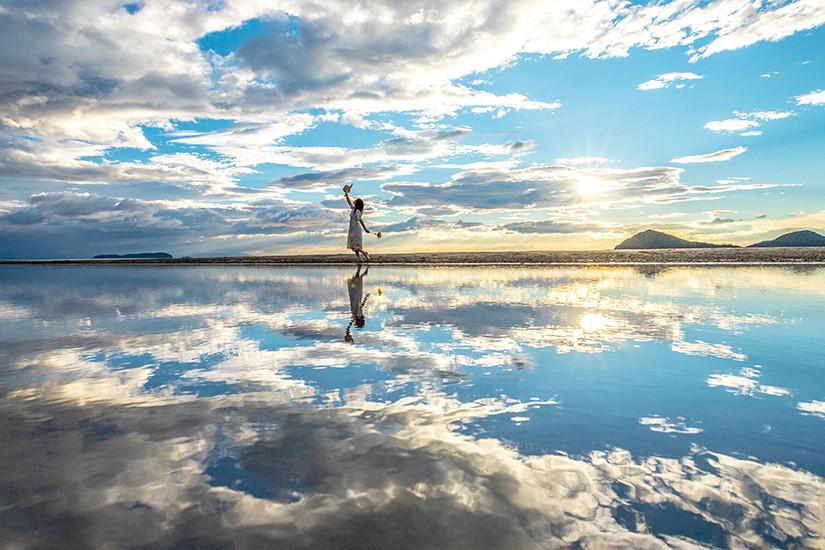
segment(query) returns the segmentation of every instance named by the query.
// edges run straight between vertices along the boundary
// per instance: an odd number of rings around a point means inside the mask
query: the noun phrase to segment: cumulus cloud
[[[171,138],[173,143],[180,143],[190,145],[206,145],[217,148],[223,145],[256,148],[263,147],[281,142],[284,137],[301,133],[315,125],[318,121],[323,119],[323,115],[317,117],[306,113],[286,113],[281,115],[275,120],[251,123],[239,123],[228,129],[208,132],[190,130],[169,132],[167,136]]]
[[[523,209],[550,209],[585,204],[613,207],[647,203],[667,203],[701,199],[703,195],[735,190],[764,189],[774,185],[735,183],[723,186],[687,185],[681,181],[682,169],[671,167],[644,167],[633,169],[578,168],[558,165],[535,165],[528,168],[510,170],[492,166],[458,172],[446,183],[392,182],[383,184],[381,188],[392,195],[386,205],[401,210],[415,212],[427,211],[441,215],[468,212],[492,212]]]
[[[535,221],[515,222],[501,225],[501,227],[506,230],[526,234],[557,234],[578,233],[588,231],[599,231],[605,227],[587,222],[561,222],[549,220],[543,220],[541,221]]]
[[[819,90],[798,96],[794,98],[798,105],[821,105],[825,104],[825,90]]]
[[[699,155],[688,156],[671,159],[671,162],[681,164],[700,163],[726,161],[742,154],[747,151],[747,147],[739,146],[734,148],[726,149],[710,153]]]
[[[417,163],[436,161],[445,164],[464,154],[463,164],[497,155],[519,160],[538,146],[528,137],[500,143],[461,142],[473,129],[448,127],[444,119],[471,111],[483,117],[502,117],[517,111],[551,112],[563,107],[550,89],[533,98],[523,93],[487,90],[487,70],[508,67],[528,54],[606,58],[628,56],[633,49],[689,48],[694,60],[812,28],[825,22],[824,9],[813,0],[752,5],[730,0],[698,5],[691,2],[643,5],[603,2],[593,3],[483,0],[468,10],[466,2],[450,0],[432,8],[391,2],[369,3],[295,0],[273,7],[260,2],[177,2],[113,4],[104,0],[79,3],[61,0],[30,4],[10,3],[0,15],[0,171],[10,183],[7,198],[20,201],[39,191],[52,191],[83,184],[95,193],[145,200],[236,200],[238,210],[262,193],[323,190],[361,169],[364,178],[389,179],[418,172]],[[371,133],[370,139],[346,146],[298,146],[289,141],[316,131],[327,123]],[[494,198],[505,205],[571,204],[564,191],[550,190],[558,181],[540,176],[533,181],[548,183],[533,189],[514,183],[515,200]],[[754,136],[763,122],[782,117],[765,113],[735,114],[731,120],[708,122],[708,129]],[[237,183],[269,164],[289,167],[263,191]],[[639,88],[677,86],[702,77],[692,71],[660,74]],[[37,213],[19,212],[6,219],[10,225],[37,225]],[[820,91],[796,97],[799,104],[817,103]],[[609,191],[633,186],[595,178]],[[571,159],[566,165],[583,166],[580,160]],[[442,212],[463,210],[446,205]],[[466,185],[457,174],[456,188]]]
[[[723,218],[718,216],[707,222],[699,222],[705,225],[723,225],[733,223],[736,221],[734,218]]]
[[[753,120],[748,120],[739,118],[716,121],[707,122],[704,127],[709,130],[716,132],[726,132],[731,133],[742,132],[751,128],[760,126],[758,122]]]
[[[398,166],[394,173],[387,165],[403,162],[408,163],[420,162],[462,154],[506,155],[518,151],[528,151],[531,147],[531,141],[515,142],[515,150],[512,143],[507,142],[501,145],[460,145],[460,138],[470,133],[467,128],[458,128],[422,130],[409,130],[390,126],[391,136],[369,147],[355,148],[340,146],[293,146],[284,144],[280,139],[269,139],[269,131],[263,126],[257,125],[248,132],[241,132],[244,141],[236,141],[236,130],[205,133],[177,135],[173,141],[190,145],[201,145],[243,167],[268,163],[307,168],[329,173],[336,172],[343,174],[355,167],[373,164],[383,165],[386,177],[392,177],[414,169],[409,166],[403,168]],[[294,183],[301,184],[300,176]]]
[[[777,41],[800,31],[817,27],[825,23],[825,7],[815,0],[801,0],[770,6],[774,9],[758,9],[762,6],[738,4],[733,2],[708,6],[698,17],[708,16],[717,17],[716,22],[719,26],[717,36],[708,44],[698,48],[691,60],[705,58],[720,52],[740,49],[762,41]]]
[[[441,3],[438,8],[421,11],[414,6],[384,4],[365,11],[356,4],[294,2],[275,8],[249,2],[229,5],[181,4],[172,9],[148,3],[137,10],[114,7],[100,0],[79,5],[63,1],[19,8],[8,7],[2,15],[4,124],[38,134],[92,140],[116,147],[119,134],[133,134],[146,145],[137,126],[196,116],[246,121],[275,120],[303,105],[354,112],[417,111],[437,117],[465,108],[522,109],[550,109],[556,104],[532,100],[517,94],[497,95],[453,83],[456,79],[506,64],[522,53],[565,55],[579,50],[589,57],[625,56],[633,46],[654,49],[692,44],[709,36],[712,41],[696,50],[699,58],[765,40],[774,40],[824,23],[825,11],[812,0],[745,8],[734,1],[701,6],[668,4],[641,6],[517,3],[482,2],[469,13],[462,2]],[[210,51],[208,37],[235,30],[252,20],[260,21],[259,29],[231,51]],[[660,76],[670,83],[683,77]]]
[[[447,231],[459,229],[464,229],[483,226],[481,222],[465,222],[460,220],[456,222],[449,222],[433,218],[424,218],[414,217],[402,222],[387,225],[382,227],[382,231],[388,234],[432,230]]]
[[[354,179],[359,180],[373,180],[388,179],[402,175],[410,175],[416,172],[417,168],[411,165],[396,165],[396,166],[361,168],[351,168],[336,170],[310,172],[289,176],[285,176],[271,182],[269,186],[308,190],[317,189],[321,190],[340,185]]]
[[[246,203],[216,203],[135,199],[66,191],[34,194],[26,204],[15,207],[0,215],[0,255],[7,258],[70,257],[87,257],[101,253],[143,252],[149,250],[163,250],[178,255],[180,247],[211,241],[217,252],[240,254],[246,244],[227,242],[232,236],[301,234],[309,229],[318,232],[343,228],[346,221],[346,213],[343,209],[332,210],[316,204],[278,199],[259,199]]]
[[[292,232],[298,229],[312,228],[317,229],[339,225],[343,227],[347,219],[347,213],[342,209],[334,210],[310,203],[298,203],[280,200],[273,203],[269,202],[254,202],[251,206],[256,209],[254,220],[244,221],[242,228],[236,226],[235,230],[251,231],[266,233],[268,228],[279,227],[285,232]]]
[[[491,168],[464,171],[453,176],[449,182],[441,184],[403,182],[382,184],[382,189],[393,195],[388,202],[390,206],[415,210],[423,208],[440,211],[498,211],[525,208],[544,208],[566,206],[579,203],[582,199],[577,190],[583,178],[592,177],[604,180],[605,187],[617,191],[661,193],[666,191],[677,192],[686,190],[678,181],[680,170],[668,168],[644,168],[628,171],[599,170],[583,171],[574,168],[561,166],[535,166],[529,168],[510,170]]]
[[[250,169],[225,160],[212,158],[192,153],[172,153],[151,155],[145,162],[135,161],[94,161],[84,157],[103,155],[101,147],[85,143],[63,142],[47,139],[34,141],[18,136],[12,136],[0,146],[0,169],[5,180],[33,180],[41,182],[59,182],[65,184],[132,187],[131,193],[140,193],[139,184],[151,184],[167,188],[175,195],[187,194],[191,196],[238,191],[235,187],[239,178],[250,173]]]
[[[704,77],[691,72],[672,72],[659,75],[653,79],[642,83],[638,85],[638,89],[644,91],[667,88],[673,85],[678,88],[683,88],[685,84],[681,84],[682,81],[697,80],[701,79]]]
[[[760,127],[762,122],[766,121],[779,120],[793,116],[794,113],[787,111],[758,111],[747,113],[738,111],[734,111],[735,118],[718,121],[712,121],[705,124],[704,128],[717,133],[737,133],[741,136],[756,136],[761,135],[761,131],[751,130]]]
[[[507,142],[504,145],[510,152],[517,153],[529,151],[536,147],[536,142],[533,140],[515,140],[517,141]]]

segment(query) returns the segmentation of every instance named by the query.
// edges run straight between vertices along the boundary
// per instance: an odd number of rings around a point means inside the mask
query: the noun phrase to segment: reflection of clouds
[[[727,388],[733,393],[747,395],[752,394],[758,385],[757,381],[750,377],[728,374],[712,374],[707,381],[708,385],[712,387],[722,387]]]
[[[675,347],[685,352],[699,353],[701,344],[684,343],[684,326],[706,324],[737,334],[755,325],[776,323],[776,319],[761,313],[730,311],[717,304],[719,293],[736,293],[738,270],[670,270],[654,279],[641,278],[631,269],[558,269],[513,270],[478,269],[431,271],[423,270],[410,274],[409,279],[396,279],[392,308],[397,315],[387,327],[418,326],[435,322],[453,330],[455,338],[465,342],[472,342],[483,336],[539,347],[555,346],[559,352],[598,352],[610,349],[610,345],[627,341],[672,340],[680,343]],[[734,359],[741,355],[718,345],[705,348],[703,352]],[[420,299],[425,292],[429,300]]]
[[[7,322],[11,322],[25,319],[29,316],[29,312],[26,308],[15,306],[15,305],[0,301],[0,320]]]
[[[825,402],[813,400],[815,401],[803,402],[798,403],[797,408],[805,414],[809,414],[823,418],[825,418]]]
[[[375,269],[368,284],[382,285],[382,296],[374,293],[357,352],[341,340],[350,312],[341,284],[351,270],[282,269],[124,270],[101,290],[85,269],[71,274],[65,282],[14,281],[0,286],[1,311],[16,322],[2,327],[2,374],[8,389],[0,406],[0,438],[16,443],[0,447],[4,470],[0,493],[7,496],[0,513],[8,546],[48,546],[70,540],[84,546],[476,547],[653,547],[700,544],[731,547],[818,546],[825,535],[825,484],[820,477],[790,468],[698,450],[681,457],[636,459],[622,449],[579,457],[551,454],[527,456],[477,423],[487,418],[521,431],[543,429],[542,408],[558,404],[544,395],[525,401],[506,396],[507,388],[462,399],[443,390],[467,378],[470,368],[534,369],[528,347],[554,347],[557,352],[600,352],[625,341],[672,341],[672,352],[739,360],[746,357],[729,346],[684,338],[694,324],[733,333],[780,320],[734,306],[744,287],[763,281],[748,269],[670,270],[646,279],[631,269]],[[706,384],[739,394],[787,396],[790,390],[761,384],[759,367],[709,375]],[[316,368],[333,379],[355,364],[377,366],[391,380],[355,379],[332,388],[309,381]],[[780,288],[820,296],[822,276],[755,271]],[[647,429],[674,436],[704,434],[701,422],[650,415],[638,419]],[[797,404],[800,413],[825,417],[825,403],[814,401]],[[199,389],[212,385],[229,395],[197,398]],[[61,532],[23,526],[48,526],[60,522]]]
[[[754,368],[747,367],[740,370],[738,374],[713,374],[708,377],[707,384],[711,387],[720,387],[724,388],[729,392],[739,395],[754,396],[759,394],[775,396],[787,396],[791,395],[790,390],[776,386],[760,384],[757,380],[762,376],[758,365]]]
[[[671,346],[672,351],[686,355],[699,356],[709,356],[738,361],[743,361],[747,359],[746,355],[740,353],[734,352],[729,345],[721,344],[711,344],[700,340],[695,342],[687,342],[683,341],[673,342]]]
[[[154,397],[140,406],[121,405],[114,399],[77,406],[32,396],[7,399],[0,406],[2,438],[19,444],[0,448],[0,457],[7,466],[0,484],[21,518],[33,525],[50,525],[59,518],[61,529],[6,529],[5,542],[21,546],[48,546],[70,540],[82,546],[185,546],[374,547],[502,548],[507,547],[654,547],[696,544],[733,547],[768,547],[778,543],[815,548],[824,538],[825,484],[821,478],[780,465],[765,464],[701,450],[677,459],[651,457],[637,462],[627,451],[597,452],[579,458],[553,454],[526,457],[500,440],[474,438],[456,429],[461,423],[497,414],[517,414],[539,404],[492,399],[463,403],[441,394],[399,399],[392,403],[369,401],[368,391],[355,389],[347,405],[332,408],[290,407],[267,393],[208,399]],[[37,492],[46,483],[55,490],[46,496]],[[667,516],[689,520],[668,524]],[[0,516],[8,520],[9,507],[2,509]]]
[[[703,432],[702,428],[687,425],[684,418],[679,418],[674,421],[669,418],[655,416],[651,417],[643,417],[639,419],[639,424],[649,426],[652,431],[661,433],[690,434],[697,434]]]
[[[722,307],[717,297],[735,297],[743,284],[760,284],[763,276],[782,288],[796,288],[786,279],[801,279],[801,288],[813,291],[819,278],[758,269],[671,269],[657,274],[655,278],[640,277],[634,270],[610,268],[452,269],[381,269],[375,282],[385,289],[369,303],[369,321],[381,331],[360,331],[358,356],[341,344],[346,308],[339,284],[349,275],[349,269],[169,269],[159,280],[155,269],[128,271],[123,278],[114,276],[101,293],[86,269],[70,273],[64,293],[56,283],[32,287],[23,275],[0,289],[0,299],[16,317],[28,311],[32,322],[48,322],[43,334],[59,326],[65,338],[24,339],[5,349],[6,369],[32,364],[33,357],[50,355],[57,348],[85,354],[102,347],[106,362],[135,352],[148,355],[142,367],[151,374],[159,365],[177,363],[188,365],[178,378],[164,382],[172,391],[178,383],[223,383],[275,390],[283,382],[285,367],[345,367],[355,360],[395,373],[429,374],[455,381],[466,375],[459,371],[473,366],[522,368],[534,362],[524,347],[553,348],[558,352],[603,352],[622,342],[671,340],[673,352],[738,360],[747,358],[727,345],[684,341],[686,326],[708,324],[736,333],[752,326],[777,322],[770,315]],[[272,344],[242,335],[241,328],[254,325],[275,338]],[[784,390],[740,380],[741,389],[779,395]],[[435,328],[447,330],[440,343],[428,343],[427,332]],[[736,380],[715,377],[713,384],[735,386]],[[25,306],[16,301],[22,293],[29,297]],[[197,365],[209,356],[208,369]],[[54,372],[51,367],[43,366],[41,372]]]
[[[370,322],[381,331],[360,331],[358,362],[374,364],[392,373],[430,373],[453,379],[462,376],[458,369],[475,366],[522,368],[533,363],[524,347],[553,348],[558,352],[604,352],[623,342],[670,340],[673,352],[745,361],[746,355],[725,344],[685,341],[685,328],[694,325],[711,325],[736,334],[750,327],[778,322],[768,314],[725,307],[719,298],[734,300],[747,287],[764,288],[766,283],[796,292],[821,293],[821,278],[814,273],[797,274],[775,269],[669,269],[651,277],[641,277],[632,269],[603,268],[457,269],[381,269],[375,282],[385,289],[369,303]],[[35,359],[62,349],[83,353],[104,348],[104,361],[137,352],[148,355],[143,368],[151,371],[161,363],[188,364],[179,381],[254,385],[275,390],[286,367],[345,367],[357,358],[341,344],[346,307],[339,286],[350,270],[334,269],[250,268],[168,269],[160,279],[155,269],[133,270],[109,279],[103,293],[85,269],[77,268],[65,281],[33,286],[25,271],[0,289],[1,310],[22,321],[13,325],[26,328],[26,314],[44,339],[32,338],[32,334],[0,349],[6,360],[3,369],[32,368]],[[787,390],[719,374],[711,378],[708,384],[733,388],[742,393],[787,394]],[[254,325],[275,338],[272,344],[242,336],[241,328]],[[428,343],[427,331],[447,329],[438,344]],[[196,367],[206,357],[214,358],[206,369]],[[57,326],[63,339],[53,338]],[[54,371],[44,363],[40,372]]]

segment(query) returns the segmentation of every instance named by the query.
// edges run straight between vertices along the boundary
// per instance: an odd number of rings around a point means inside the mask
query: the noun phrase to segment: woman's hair
[[[357,198],[354,203],[354,207],[363,213],[364,206],[364,202],[361,198]]]

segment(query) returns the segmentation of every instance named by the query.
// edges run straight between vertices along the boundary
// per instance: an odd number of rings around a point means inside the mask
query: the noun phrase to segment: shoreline
[[[411,266],[576,266],[691,265],[825,265],[825,247],[774,247],[764,248],[661,249],[639,250],[566,251],[513,252],[457,252],[372,254],[370,262],[362,265]],[[184,266],[189,265],[258,266],[320,266],[357,265],[353,254],[318,254],[306,255],[230,256],[222,257],[190,258],[45,259],[0,260],[0,265],[123,265]]]

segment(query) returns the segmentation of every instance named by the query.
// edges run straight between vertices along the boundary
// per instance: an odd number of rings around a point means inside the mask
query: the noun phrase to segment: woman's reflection
[[[361,265],[359,264],[355,273],[352,277],[347,279],[347,287],[351,309],[351,319],[346,329],[344,340],[350,343],[354,343],[351,331],[353,323],[359,328],[363,328],[365,323],[365,317],[363,311],[364,306],[370,294],[363,296],[363,278],[368,274],[369,266],[361,274]]]

